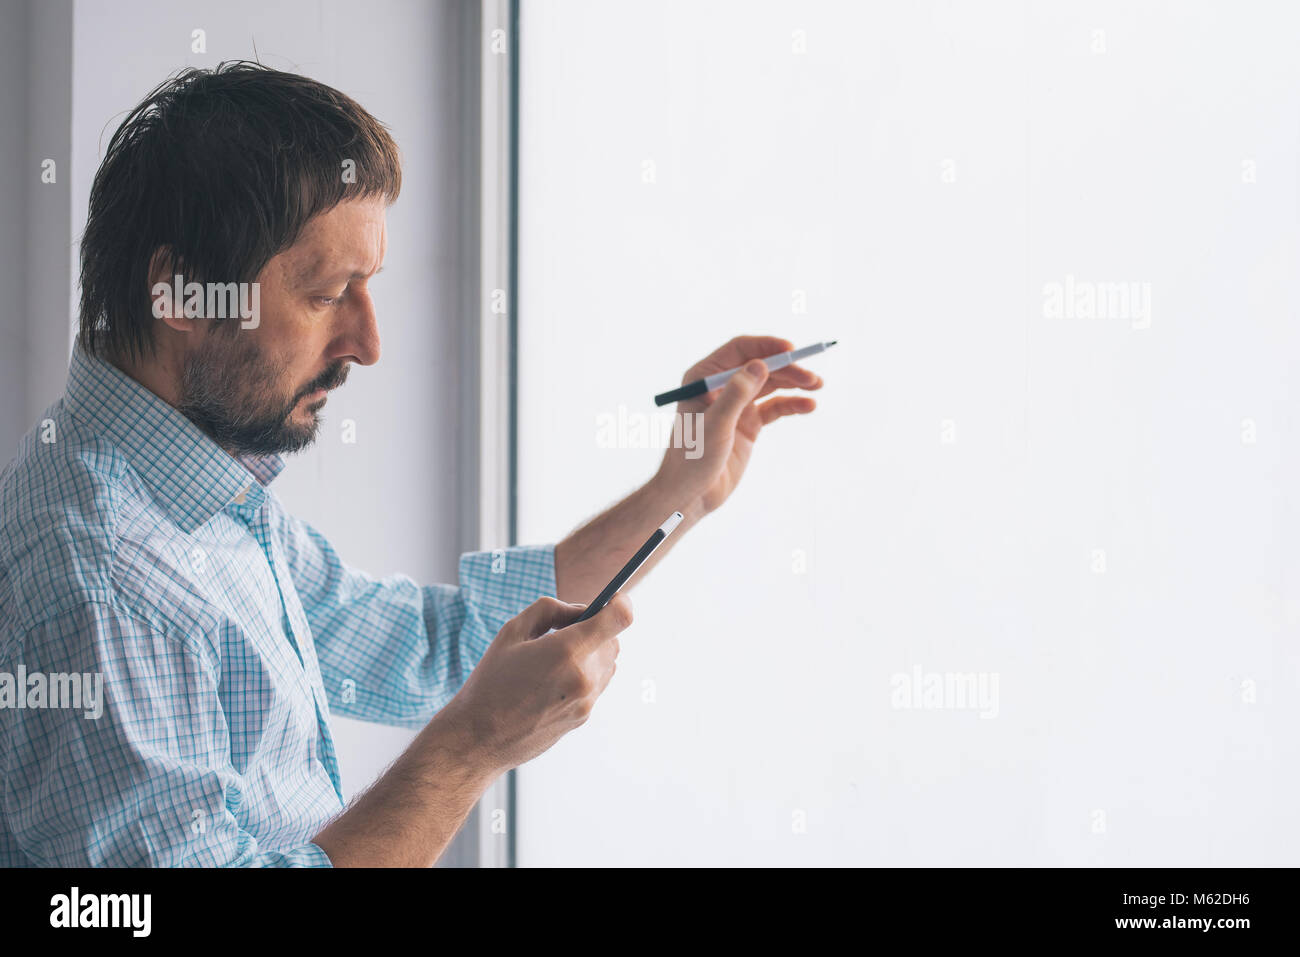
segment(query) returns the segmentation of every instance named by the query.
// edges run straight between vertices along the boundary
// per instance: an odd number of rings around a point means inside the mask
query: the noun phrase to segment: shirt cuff
[[[517,546],[463,554],[459,563],[459,576],[462,586],[470,590],[473,603],[481,610],[504,615],[506,620],[540,597],[554,596],[557,590],[554,560],[555,544]]]
[[[234,860],[223,866],[235,868],[326,868],[334,867],[331,861],[320,846],[310,842],[281,851],[255,851],[256,843],[246,832],[241,832],[241,854]]]
[[[557,590],[554,558],[555,544],[517,546],[463,554],[460,558],[458,571],[460,584],[466,595],[467,604],[473,609],[482,626],[466,637],[479,646],[468,649],[474,665],[506,622],[539,598],[555,595]]]
[[[309,867],[333,867],[332,862],[322,848],[313,843],[308,843],[291,856],[294,858],[294,866]]]

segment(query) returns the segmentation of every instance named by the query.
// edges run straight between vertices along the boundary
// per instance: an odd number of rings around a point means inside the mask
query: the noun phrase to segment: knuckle
[[[571,653],[566,653],[558,664],[555,674],[555,682],[568,693],[573,693],[576,688],[579,678],[582,673],[582,665],[576,656]]]
[[[613,611],[612,619],[617,631],[623,631],[633,623],[633,616],[630,603],[623,596],[618,596],[611,604],[609,610]]]
[[[510,621],[520,627],[526,627],[549,617],[553,612],[553,598],[542,597],[533,602]]]

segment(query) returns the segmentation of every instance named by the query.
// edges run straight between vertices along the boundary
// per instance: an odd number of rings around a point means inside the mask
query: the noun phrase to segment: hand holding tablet
[[[649,538],[578,618],[573,623],[585,621],[603,609],[625,583],[633,575],[683,519],[682,512],[674,512],[665,521]]]

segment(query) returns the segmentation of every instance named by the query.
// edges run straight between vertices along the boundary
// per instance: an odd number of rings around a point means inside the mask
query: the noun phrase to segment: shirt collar
[[[73,349],[65,401],[72,415],[98,433],[111,439],[146,483],[173,521],[188,534],[229,504],[257,508],[265,496],[264,487],[280,473],[285,463],[279,455],[232,457],[175,408],[111,364],[84,351],[78,336]]]

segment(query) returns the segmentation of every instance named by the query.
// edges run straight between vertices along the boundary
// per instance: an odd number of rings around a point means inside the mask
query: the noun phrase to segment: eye
[[[332,297],[322,297],[318,296],[313,298],[315,302],[324,307],[336,307],[342,303],[346,295],[346,289],[340,295]]]

